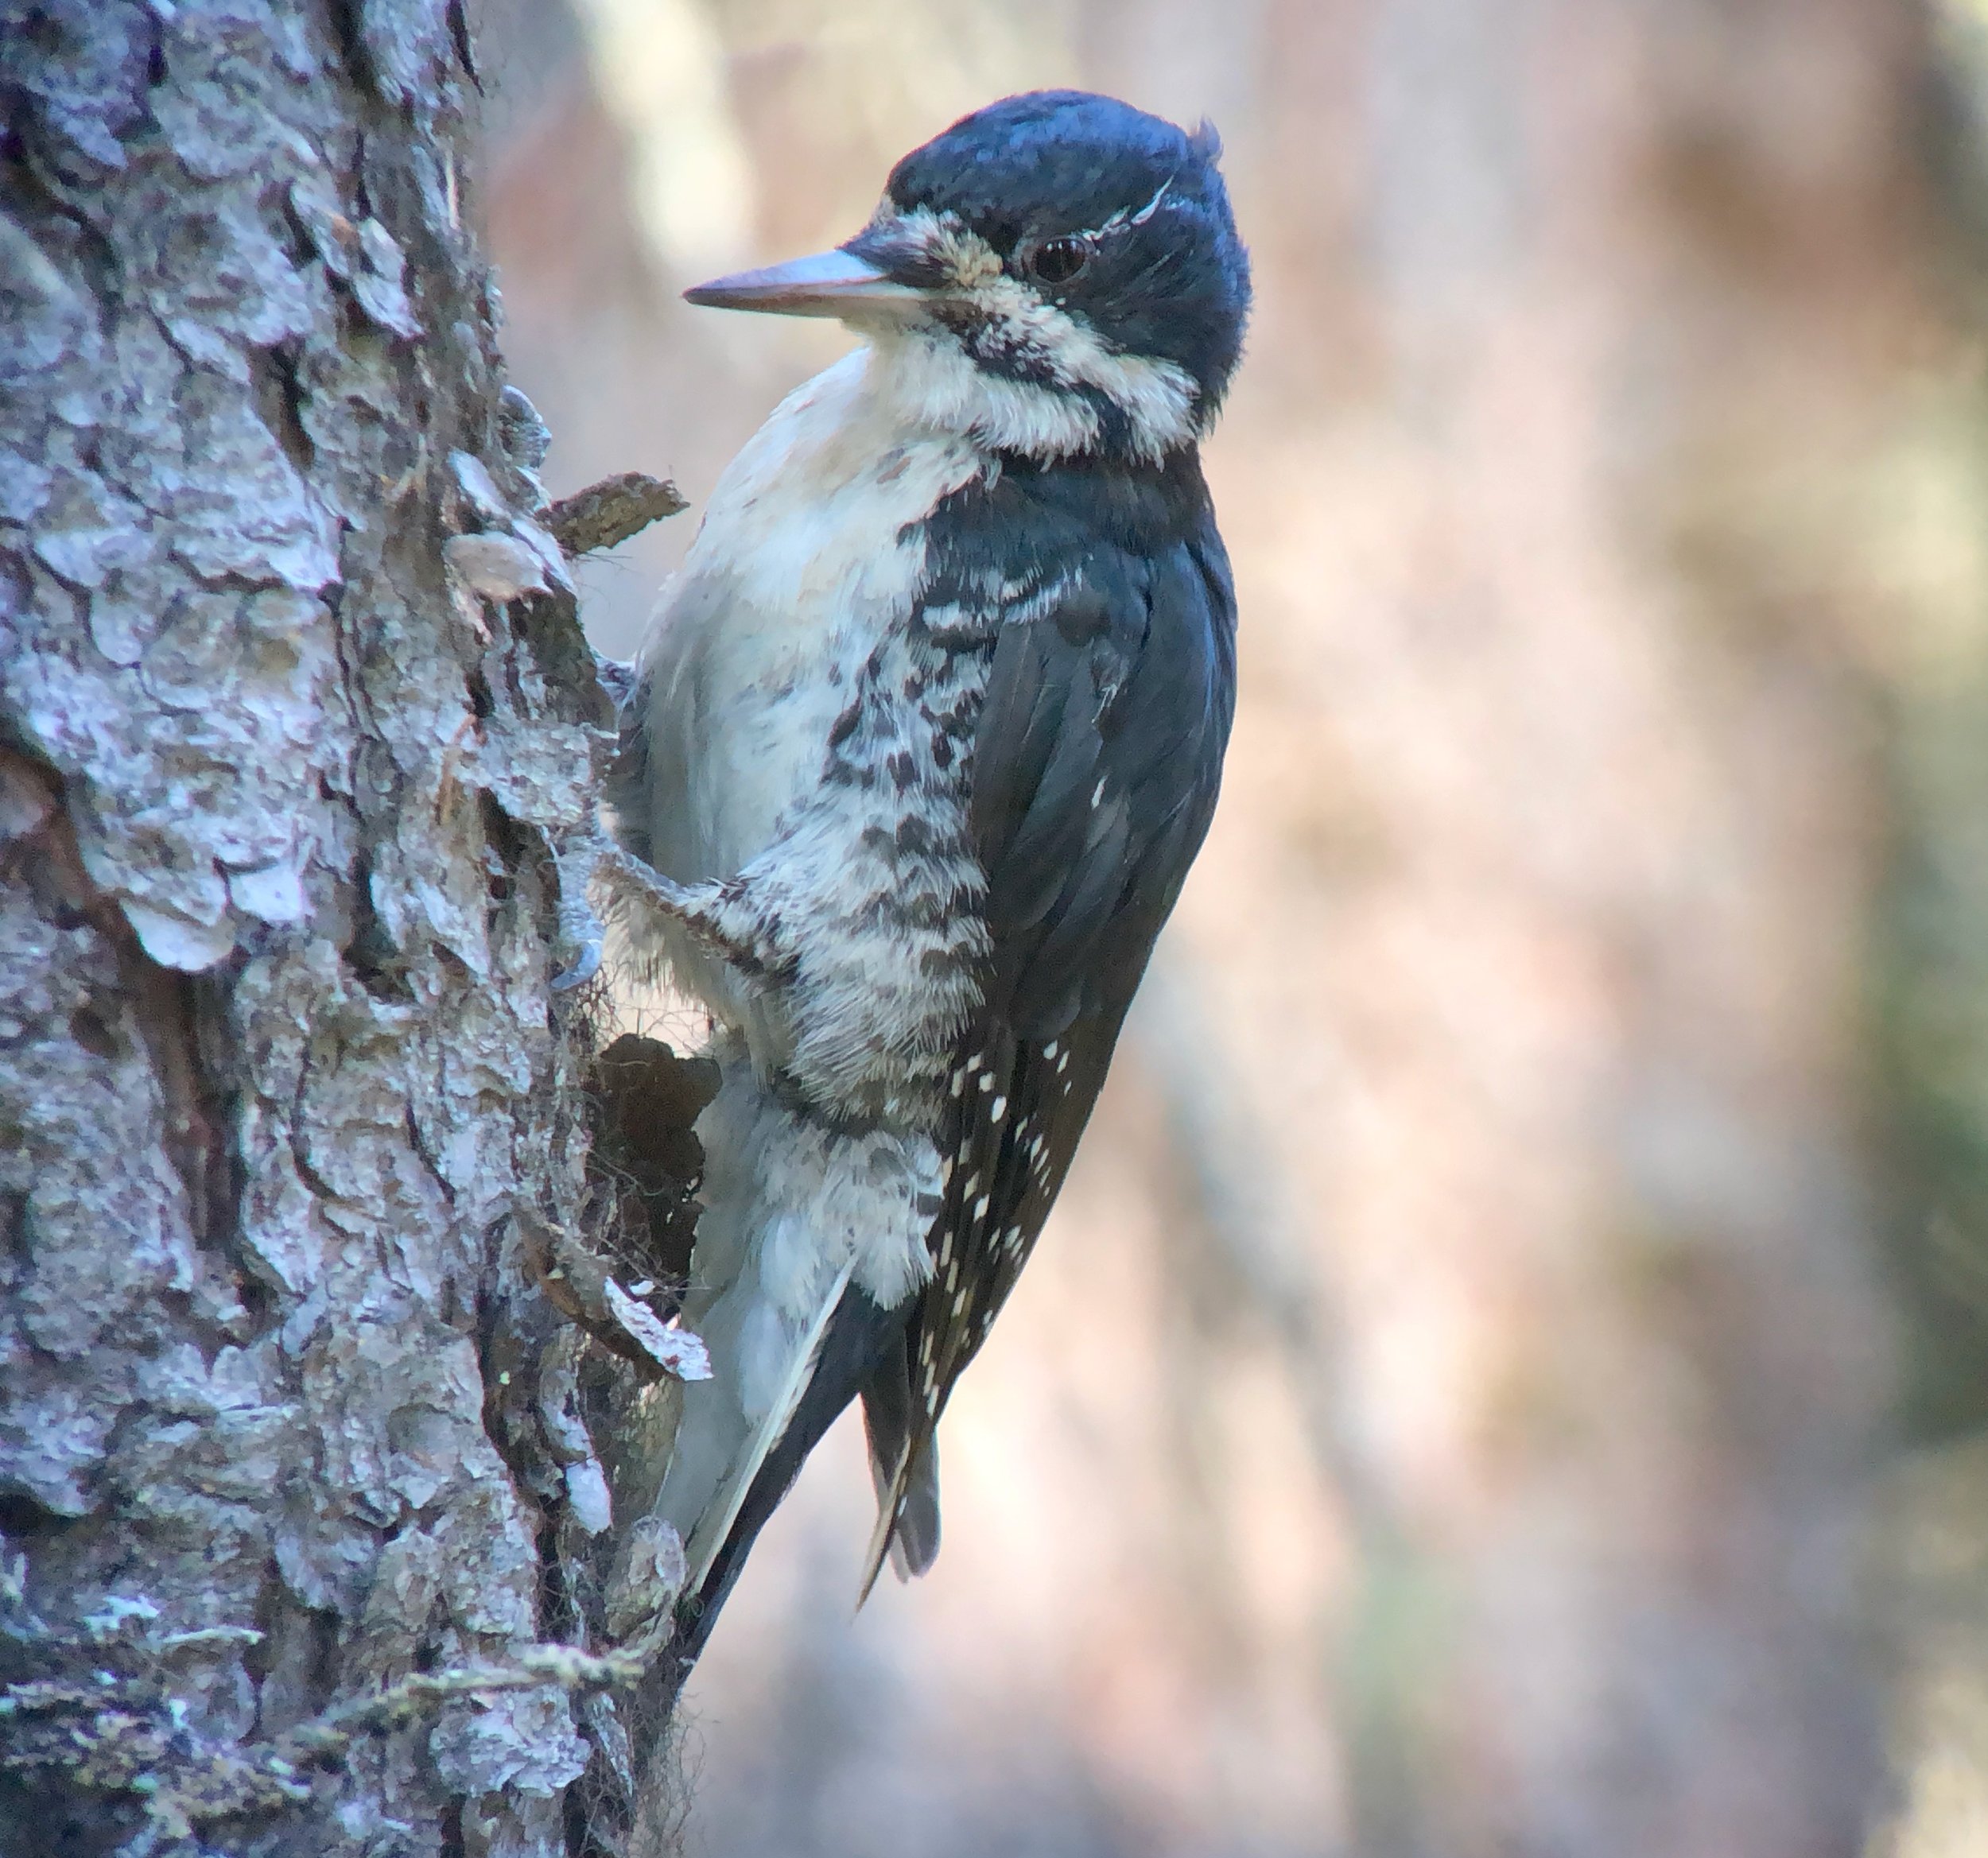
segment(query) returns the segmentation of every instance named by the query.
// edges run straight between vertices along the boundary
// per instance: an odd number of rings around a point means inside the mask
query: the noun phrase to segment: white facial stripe
[[[1120,354],[1109,348],[1089,323],[1046,301],[1029,285],[1007,273],[991,245],[951,219],[922,208],[899,215],[887,204],[879,214],[907,232],[942,266],[957,293],[1008,341],[1045,369],[1054,386],[995,374],[976,364],[954,335],[937,325],[899,332],[884,327],[868,330],[880,347],[887,344],[906,411],[941,430],[967,432],[982,444],[1038,457],[1066,456],[1094,446],[1101,433],[1100,415],[1073,390],[1099,394],[1125,417],[1135,452],[1155,460],[1194,438],[1197,394],[1191,376],[1174,363]],[[1170,180],[1131,223],[1142,223],[1156,210]]]
[[[967,290],[999,278],[1004,273],[1000,256],[986,241],[967,230],[950,215],[939,215],[926,208],[918,208],[909,214],[899,215],[898,222],[909,237],[940,262],[957,287]]]
[[[1170,176],[1143,208],[1128,217],[1124,208],[1114,213],[1099,230],[1099,235],[1109,233],[1123,227],[1142,227],[1151,219],[1176,176]]]

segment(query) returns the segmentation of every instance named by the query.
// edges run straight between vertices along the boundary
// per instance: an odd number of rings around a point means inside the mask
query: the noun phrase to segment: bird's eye
[[[1074,281],[1086,266],[1092,255],[1093,247],[1089,239],[1076,236],[1061,236],[1046,240],[1028,255],[1026,266],[1032,275],[1039,281],[1052,286],[1060,286]]]

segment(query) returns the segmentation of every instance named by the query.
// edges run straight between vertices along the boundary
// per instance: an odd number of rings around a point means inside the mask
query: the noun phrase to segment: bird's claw
[[[569,967],[553,976],[549,985],[553,993],[565,993],[584,985],[596,976],[603,963],[604,933],[597,918],[584,905],[580,906],[591,927],[590,932],[576,935],[571,925],[561,920],[561,939],[563,945],[577,947],[577,958]]]
[[[593,654],[597,681],[613,705],[618,721],[624,716],[637,685],[635,667],[630,662],[612,659],[596,651]]]
[[[549,984],[553,994],[569,992],[593,979],[602,965],[605,930],[588,899],[588,887],[603,848],[598,839],[591,839],[558,855],[555,860],[559,886],[557,950],[561,956],[572,953],[571,963],[553,975]]]

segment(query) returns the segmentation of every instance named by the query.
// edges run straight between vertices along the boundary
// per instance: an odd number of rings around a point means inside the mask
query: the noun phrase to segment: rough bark
[[[0,1851],[543,1853],[615,1846],[631,1747],[612,1699],[630,1665],[612,1647],[648,1629],[639,1555],[609,1527],[609,1484],[580,1414],[640,1402],[646,1441],[669,1422],[655,1364],[593,1344],[536,1286],[593,1232],[659,1284],[683,1177],[588,1174],[582,1008],[554,1008],[560,898],[554,849],[588,809],[610,722],[534,476],[543,429],[503,384],[496,293],[469,228],[464,153],[476,80],[456,0],[219,0],[172,7],[111,0],[0,0]]]

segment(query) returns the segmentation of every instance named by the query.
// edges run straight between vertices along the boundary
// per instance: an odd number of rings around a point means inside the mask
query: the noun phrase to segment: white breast
[[[849,700],[848,679],[890,630],[904,622],[926,569],[922,518],[983,467],[983,455],[966,437],[906,426],[896,402],[875,390],[872,351],[862,347],[798,390],[782,404],[720,479],[682,571],[668,590],[640,659],[652,687],[650,752],[653,855],[659,869],[682,880],[731,876],[770,844],[784,814],[819,785],[830,729]]]

